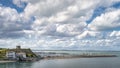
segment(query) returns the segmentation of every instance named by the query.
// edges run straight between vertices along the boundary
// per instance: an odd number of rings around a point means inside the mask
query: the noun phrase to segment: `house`
[[[16,59],[16,53],[13,51],[9,51],[7,52],[6,53],[6,57],[9,59]]]
[[[27,58],[26,53],[22,52],[18,53],[17,52],[17,56],[21,57],[22,58]]]

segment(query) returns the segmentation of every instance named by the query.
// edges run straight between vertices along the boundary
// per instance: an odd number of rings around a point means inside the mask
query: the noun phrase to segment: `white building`
[[[7,59],[8,58],[15,59],[16,57],[16,53],[13,51],[8,51],[6,54]]]
[[[17,52],[17,56],[21,57],[22,58],[27,58],[26,53],[22,52],[18,53]]]

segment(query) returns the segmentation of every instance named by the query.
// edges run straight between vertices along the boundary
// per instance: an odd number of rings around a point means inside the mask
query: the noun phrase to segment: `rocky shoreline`
[[[1,60],[0,63],[6,63],[15,62],[17,61],[13,61],[5,60]]]

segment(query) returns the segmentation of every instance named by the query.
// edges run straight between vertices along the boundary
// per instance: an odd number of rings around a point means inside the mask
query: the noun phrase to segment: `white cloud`
[[[43,1],[34,1],[34,4],[32,1],[28,1],[28,4],[24,11],[23,15],[24,15],[26,19],[28,19],[33,16],[35,17],[35,20],[33,24],[31,25],[33,30],[38,30],[39,32],[42,31],[44,35],[49,35],[60,36],[65,35],[63,36],[72,35],[72,36],[80,33],[84,30],[85,27],[86,29],[86,21],[91,17],[96,4],[97,3],[92,0],[91,0],[90,4],[88,4],[89,2],[87,0],[83,3],[82,1],[74,0],[76,1],[72,0],[65,0],[67,1],[63,0],[59,1],[60,0],[56,0],[48,1],[50,0],[47,0]],[[80,4],[84,4],[82,5],[80,7]],[[86,5],[87,3],[88,5]],[[31,10],[32,8],[32,12]],[[43,7],[44,6],[46,7]]]
[[[120,31],[115,31],[111,32],[112,33],[108,36],[113,37],[120,37]]]
[[[99,48],[105,47],[112,48],[114,45],[115,47],[119,46],[120,34],[120,32],[118,31],[109,32],[99,31],[97,30],[114,30],[119,28],[120,26],[120,10],[118,9],[108,9],[107,8],[106,13],[102,14],[94,19],[91,23],[87,25],[86,21],[87,21],[91,18],[93,14],[95,9],[102,6],[102,7],[109,8],[110,8],[110,6],[120,0],[104,0],[106,1],[100,0],[13,0],[13,3],[19,7],[21,8],[25,7],[24,11],[20,13],[17,12],[17,10],[9,7],[6,7],[0,6],[0,44],[3,45],[10,47],[9,44],[14,45],[11,47],[15,47],[15,46],[20,43],[23,47],[27,47],[45,49],[79,49],[94,49],[98,47]],[[18,36],[18,35],[23,37],[15,38],[13,40],[13,36]],[[24,6],[24,2],[28,3],[27,4],[26,7]],[[12,38],[8,39],[9,35]],[[4,37],[7,37],[5,40]]]
[[[19,15],[15,9],[13,9],[5,7],[0,7],[0,21],[1,23],[0,24],[1,28],[0,26],[1,29],[0,30],[18,30],[21,25],[18,23],[15,22],[18,21],[19,21]],[[13,28],[13,26],[14,26],[14,27]]]
[[[118,9],[116,9],[116,10],[108,12],[97,17],[92,21],[93,22],[89,24],[88,27],[89,28],[92,30],[112,30],[116,29],[120,27],[120,10]]]
[[[97,39],[95,40],[103,38],[103,34],[101,32],[93,31],[84,31],[84,32],[80,34],[77,36],[76,37],[76,38],[81,39]]]
[[[27,30],[31,29],[30,25],[30,21],[29,24],[26,20],[25,21],[23,16],[20,15],[22,14],[20,14],[14,9],[13,8],[0,6],[0,38],[16,38],[24,36],[24,34],[25,33],[21,32],[24,28],[24,30]]]
[[[70,35],[76,35],[82,32],[86,26],[86,23],[84,22],[79,23],[81,24],[67,24],[59,25],[57,28],[57,32]]]

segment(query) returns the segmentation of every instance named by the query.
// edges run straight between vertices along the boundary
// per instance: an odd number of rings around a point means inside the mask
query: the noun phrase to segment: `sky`
[[[38,49],[41,50],[116,50],[120,50],[120,0],[0,0],[0,48],[14,48],[17,46],[15,45],[20,45],[24,48]]]

